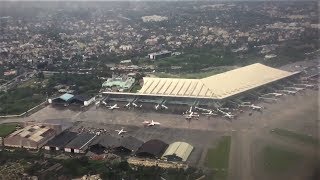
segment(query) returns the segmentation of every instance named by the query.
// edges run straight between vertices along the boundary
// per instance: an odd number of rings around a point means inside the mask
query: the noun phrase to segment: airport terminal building
[[[163,78],[143,77],[143,85],[138,93],[103,92],[109,100],[120,101],[123,99],[137,99],[137,103],[154,103],[163,100],[167,100],[166,104],[176,104],[185,103],[189,104],[197,101],[199,105],[215,106],[215,102],[222,102],[226,100],[245,95],[253,91],[261,89],[268,86],[291,78],[300,73],[298,72],[290,72],[277,69],[258,63],[250,65],[201,79],[191,79],[169,78]]]

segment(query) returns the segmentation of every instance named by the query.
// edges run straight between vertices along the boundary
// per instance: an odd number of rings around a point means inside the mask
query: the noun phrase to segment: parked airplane
[[[304,90],[304,88],[294,87],[287,87],[287,89],[291,90],[300,91]]]
[[[164,105],[164,101],[163,103],[158,103],[160,104],[155,105],[155,110],[164,109],[168,109],[168,107]]]
[[[309,84],[294,84],[295,86],[299,86],[302,87],[300,86],[307,88],[311,88],[315,87],[315,85]]]
[[[121,130],[114,130],[118,132],[118,135],[122,135],[121,134],[126,132],[128,131],[124,131],[123,127]]]
[[[217,108],[217,111],[221,113],[222,115],[223,113],[223,117],[226,117],[230,119],[234,118],[235,116],[230,113],[222,111],[221,109]]]
[[[149,126],[160,125],[160,123],[152,120],[151,122],[149,121],[143,121],[143,124]]]
[[[239,106],[245,107],[249,107],[253,109],[254,110],[262,110],[262,107],[254,105],[255,104],[251,104],[249,105],[241,105]]]
[[[215,113],[212,112],[214,111],[210,111],[207,113],[201,113],[204,115],[209,116],[207,117],[219,115]]]
[[[271,95],[276,97],[283,96],[283,94],[279,93],[266,93],[268,94],[264,94],[260,96],[267,96]]]
[[[266,100],[275,101],[276,103],[277,99],[273,98],[262,97],[258,97],[258,99]]]
[[[194,108],[200,111],[207,112],[207,113],[212,112],[212,110],[198,107],[196,107]]]
[[[137,108],[137,107],[141,108],[142,106],[143,105],[138,106],[133,100],[133,102],[129,102],[124,106],[127,108],[131,108],[132,107]]]
[[[117,106],[117,104],[112,105],[114,106],[107,106],[107,108],[111,110],[120,108],[121,107]]]
[[[195,114],[195,112],[190,112],[192,113],[186,114],[184,115],[186,119],[190,119],[194,117],[197,118],[199,118],[199,114]]]
[[[233,119],[235,116],[229,113],[226,113],[222,116],[229,118],[229,119]]]
[[[297,91],[283,90],[278,90],[281,92],[289,94],[294,95],[298,92]]]

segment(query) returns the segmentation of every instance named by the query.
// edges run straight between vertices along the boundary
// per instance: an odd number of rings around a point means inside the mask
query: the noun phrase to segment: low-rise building
[[[11,134],[5,138],[4,139],[4,145],[8,147],[26,148],[29,149],[38,149],[40,148],[62,131],[61,129],[61,125],[53,124],[30,124],[32,125],[28,125],[22,129],[16,131]]]

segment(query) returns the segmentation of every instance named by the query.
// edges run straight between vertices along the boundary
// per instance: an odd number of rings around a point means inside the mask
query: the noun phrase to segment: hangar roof
[[[77,136],[77,133],[68,131],[65,131],[61,133],[60,134],[49,141],[48,142],[46,145],[47,146],[53,147],[57,147],[61,148],[63,147]]]
[[[172,156],[176,156],[180,158],[181,158],[182,161],[186,161],[189,156],[191,153],[193,149],[193,146],[185,142],[175,142],[171,144],[170,144],[166,151],[165,152],[162,157]]]
[[[65,101],[67,101],[74,97],[74,95],[66,93],[62,95],[59,97],[59,98]]]
[[[298,72],[289,72],[269,67],[259,63],[250,65],[229,71],[201,79],[189,79],[167,78],[155,78],[145,77],[143,87],[139,90],[139,94],[146,95],[169,96],[191,97],[204,98],[208,98],[221,99],[255,88],[290,76]]]
[[[87,149],[90,143],[96,136],[97,135],[86,133],[84,133],[79,135],[66,145],[65,148],[80,149],[84,150]]]
[[[160,140],[154,139],[146,142],[137,150],[136,155],[140,156],[144,156],[144,155],[156,157],[161,157],[162,154],[168,146],[169,145],[164,142]]]
[[[121,146],[127,149],[135,152],[135,150],[136,152],[138,148],[141,147],[142,143],[143,145],[143,141],[140,140],[131,136],[126,137],[122,138],[121,138],[120,142],[120,146]]]
[[[93,141],[92,142],[90,145],[90,146],[94,145],[99,144],[105,147],[106,148],[113,148],[119,146],[120,142],[119,138],[109,135],[101,135],[99,136]]]

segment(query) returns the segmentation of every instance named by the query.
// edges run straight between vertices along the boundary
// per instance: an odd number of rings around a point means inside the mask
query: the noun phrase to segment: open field
[[[212,70],[204,71],[196,73],[182,73],[178,74],[164,73],[157,73],[153,74],[157,77],[164,78],[178,78],[195,79],[199,79],[211,76],[217,74],[225,72],[231,70],[235,68],[235,66],[231,66],[227,67],[223,66],[225,67],[217,68],[216,68]],[[179,71],[178,69],[177,71]]]
[[[275,173],[284,173],[288,171],[292,167],[296,166],[300,162],[302,158],[301,154],[282,149],[282,148],[274,146],[265,146],[263,150],[261,155],[263,160],[262,159],[263,166],[265,171],[272,174]]]
[[[11,133],[16,130],[16,128],[17,124],[15,123],[11,123],[9,124],[0,124],[0,137],[5,137]]]
[[[312,144],[314,145],[318,145],[319,143],[319,139],[315,138],[314,137],[299,133],[298,133],[284,129],[281,129],[277,128],[272,130],[271,129],[271,133],[281,136],[294,139],[295,140],[296,140],[306,143]]]
[[[206,158],[206,166],[210,168],[215,169],[215,179],[219,179],[223,180],[227,178],[228,172],[228,166],[230,147],[231,141],[231,137],[229,136],[224,136],[219,142],[217,146],[214,148],[212,148],[208,149],[208,150]]]

